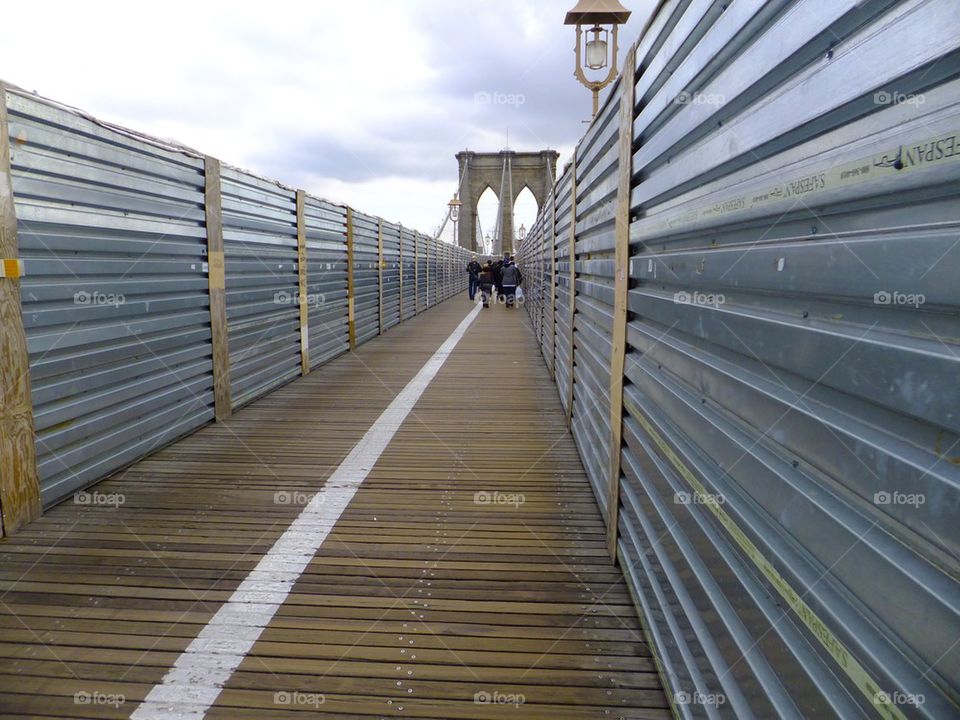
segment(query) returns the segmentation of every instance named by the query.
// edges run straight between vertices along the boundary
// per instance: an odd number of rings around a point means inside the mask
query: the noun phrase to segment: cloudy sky
[[[174,139],[240,167],[427,232],[436,231],[458,180],[455,155],[459,150],[496,151],[507,145],[516,150],[557,149],[565,163],[590,114],[590,94],[573,78],[573,29],[561,23],[575,0],[392,0],[287,2],[77,2],[14,3],[4,7],[4,36],[0,48],[0,78],[142,132]],[[634,14],[622,34],[621,59],[648,15],[653,0],[624,0]],[[531,197],[517,202],[517,225],[530,222],[536,207]],[[487,198],[481,206],[481,223],[491,228],[496,205]]]

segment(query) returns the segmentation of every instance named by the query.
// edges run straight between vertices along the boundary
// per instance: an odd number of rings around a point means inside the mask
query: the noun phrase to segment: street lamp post
[[[617,63],[618,47],[618,26],[627,22],[632,13],[615,0],[579,0],[576,6],[566,14],[565,25],[576,25],[575,70],[575,77],[593,93],[593,118],[599,110],[599,92],[613,81],[618,75]],[[600,80],[589,80],[584,70],[584,64],[588,70],[600,70],[609,67],[606,77]],[[587,32],[584,37],[584,26]]]
[[[449,216],[454,225],[454,245],[459,247],[458,236],[458,225],[460,212],[460,208],[462,204],[456,193],[448,204],[449,212]]]
[[[526,236],[527,232],[527,231],[524,225],[522,224],[519,229],[518,232],[518,237],[521,242],[523,242]]]

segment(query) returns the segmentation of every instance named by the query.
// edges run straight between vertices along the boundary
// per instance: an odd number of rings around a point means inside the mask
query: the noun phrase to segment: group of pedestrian
[[[485,308],[489,308],[492,295],[494,288],[498,300],[504,303],[507,308],[512,308],[516,301],[518,290],[522,284],[522,276],[513,256],[508,253],[504,253],[503,258],[494,262],[488,259],[482,266],[476,255],[467,266],[469,276],[469,297],[471,301],[475,301],[477,292],[481,293],[482,303]]]

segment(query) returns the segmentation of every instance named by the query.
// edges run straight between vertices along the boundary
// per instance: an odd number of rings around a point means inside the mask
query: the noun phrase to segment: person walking
[[[494,275],[494,284],[496,288],[498,301],[502,294],[502,280],[503,260],[498,259],[497,262],[492,264],[492,267]]]
[[[513,308],[515,301],[517,288],[522,284],[522,276],[516,264],[512,262],[508,258],[504,265],[502,273],[502,292],[505,297],[506,308]]]
[[[495,274],[491,261],[488,260],[481,270],[478,276],[479,280],[479,287],[484,308],[489,308],[489,301],[495,280]]]
[[[469,275],[469,298],[472,303],[475,299],[476,293],[480,284],[480,278],[479,278],[482,267],[478,261],[478,258],[475,254],[467,267],[467,271]]]

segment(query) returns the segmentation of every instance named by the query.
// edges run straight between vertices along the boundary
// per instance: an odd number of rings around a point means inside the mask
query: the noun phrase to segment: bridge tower
[[[487,153],[465,150],[456,155],[459,165],[461,212],[459,223],[459,245],[475,252],[480,248],[476,237],[477,217],[477,205],[480,197],[489,186],[499,198],[499,215],[494,248],[494,253],[513,252],[513,213],[515,200],[525,187],[529,188],[541,209],[556,179],[556,167],[559,155],[556,151],[520,152],[509,150]]]

